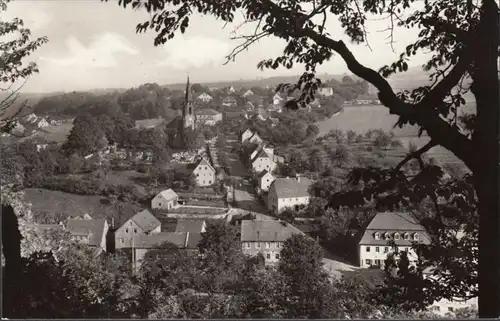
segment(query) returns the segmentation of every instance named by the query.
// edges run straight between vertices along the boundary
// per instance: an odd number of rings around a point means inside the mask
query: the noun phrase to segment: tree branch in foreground
[[[406,163],[412,159],[421,159],[421,157],[424,153],[428,151],[433,147],[437,146],[437,143],[433,140],[431,140],[425,145],[421,148],[416,151],[409,153],[395,168],[395,170],[400,170]]]

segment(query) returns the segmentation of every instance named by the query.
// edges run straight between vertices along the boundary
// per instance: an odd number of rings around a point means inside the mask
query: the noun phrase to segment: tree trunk
[[[487,29],[480,33],[480,43],[474,64],[473,77],[473,86],[472,90],[476,98],[477,116],[477,123],[473,138],[477,151],[478,164],[474,170],[474,175],[476,182],[476,190],[479,201],[480,228],[479,235],[479,318],[497,318],[500,314],[500,257],[498,253],[498,246],[500,242],[499,197],[499,154],[498,150],[499,142],[499,106],[500,100],[497,62],[498,52],[498,8],[493,0],[484,0],[482,17],[488,22],[484,24]]]

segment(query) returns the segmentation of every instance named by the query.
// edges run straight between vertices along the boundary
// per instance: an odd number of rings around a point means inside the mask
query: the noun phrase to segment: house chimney
[[[114,221],[115,223],[114,218],[114,216],[111,221],[111,227],[113,230],[115,226]]]

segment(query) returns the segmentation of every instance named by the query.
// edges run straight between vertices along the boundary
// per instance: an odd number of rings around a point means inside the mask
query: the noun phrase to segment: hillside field
[[[112,205],[105,201],[105,197],[99,196],[78,195],[57,191],[53,191],[44,189],[32,188],[24,189],[24,200],[32,205],[30,206],[35,218],[43,216],[57,217],[59,218],[79,216],[87,213],[94,218],[106,218],[111,225],[111,218],[115,218],[115,225],[121,224],[143,208],[135,204],[122,202]]]

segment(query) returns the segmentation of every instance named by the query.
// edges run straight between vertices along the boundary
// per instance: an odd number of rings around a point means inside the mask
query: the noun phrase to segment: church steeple
[[[193,109],[193,105],[191,99],[191,92],[189,75],[188,74],[185,93],[185,99],[184,103],[182,117],[183,115],[183,127],[186,128],[191,128],[193,131],[195,128],[195,117]]]

